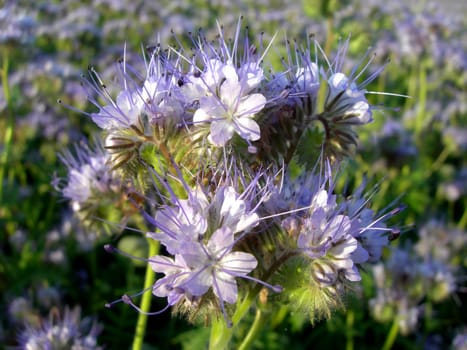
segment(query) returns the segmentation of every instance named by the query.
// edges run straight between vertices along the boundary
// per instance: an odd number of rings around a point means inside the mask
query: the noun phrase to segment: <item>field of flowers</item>
[[[285,349],[467,349],[467,21],[464,13],[444,13],[442,9],[424,2],[409,7],[406,1],[304,1],[284,6],[282,1],[184,1],[104,0],[28,1],[4,0],[0,8],[0,349]]]

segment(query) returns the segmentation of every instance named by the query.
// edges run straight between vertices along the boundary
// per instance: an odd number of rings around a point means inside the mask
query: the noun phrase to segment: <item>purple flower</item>
[[[258,214],[252,208],[252,199],[257,197],[258,177],[255,177],[242,193],[238,194],[234,186],[236,182],[228,176],[224,185],[220,185],[216,188],[209,187],[205,188],[199,185],[192,189],[180,179],[188,193],[188,199],[178,199],[175,191],[168,183],[164,183],[165,190],[172,194],[167,204],[162,206],[153,217],[143,212],[148,221],[158,229],[154,232],[147,233],[150,238],[160,241],[173,257],[159,255],[149,258],[148,262],[153,270],[164,275],[152,287],[153,294],[160,297],[167,297],[167,307],[155,314],[162,312],[170,306],[182,304],[186,307],[195,307],[210,290],[217,299],[226,320],[230,325],[224,303],[234,304],[237,300],[239,293],[236,278],[242,278],[262,284],[276,291],[280,291],[279,287],[270,285],[249,275],[257,266],[258,262],[253,254],[241,251],[237,245],[259,222]],[[124,301],[139,310],[128,295],[117,301]]]
[[[248,142],[260,140],[260,126],[253,118],[264,109],[267,101],[265,96],[259,92],[259,88],[264,78],[263,70],[260,65],[263,58],[252,49],[246,35],[242,46],[240,43],[240,20],[232,46],[224,39],[222,30],[220,27],[218,48],[201,36],[195,44],[196,48],[195,52],[196,62],[201,62],[201,68],[197,67],[194,59],[190,59],[181,55],[182,60],[190,62],[189,69],[190,73],[183,76],[181,90],[187,99],[185,102],[195,104],[196,108],[193,115],[193,123],[200,128],[206,123],[210,123],[208,139],[211,144],[220,147],[225,146],[235,133]],[[244,49],[243,55],[238,54]]]
[[[184,113],[183,104],[185,102],[176,82],[175,76],[170,71],[177,68],[171,67],[169,63],[162,60],[158,55],[156,51],[152,56],[147,69],[146,78],[138,98],[138,104],[143,111],[149,115],[150,122],[154,123],[172,121],[174,124],[180,122]]]
[[[178,122],[183,114],[183,101],[177,85],[173,72],[176,68],[167,61],[161,59],[160,53],[157,49],[151,57],[145,73],[146,77],[141,87],[139,83],[140,78],[126,62],[126,58],[118,65],[122,88],[115,100],[111,98],[106,86],[102,81],[100,77],[94,70],[90,70],[91,80],[87,82],[90,92],[90,101],[99,108],[99,112],[89,114],[93,121],[101,128],[105,130],[114,130],[127,129],[135,126],[139,128],[145,113],[151,122],[155,123],[166,119]],[[98,101],[91,97],[94,93],[98,95],[107,103],[102,107]],[[133,78],[132,74],[138,76]]]
[[[128,128],[138,122],[138,119],[141,112],[141,107],[139,103],[138,97],[140,93],[139,91],[134,91],[124,90],[118,94],[116,101],[110,100],[109,104],[101,107],[99,113],[91,113],[92,120],[101,128],[107,130]]]
[[[333,193],[334,185],[330,163],[326,162],[324,173],[317,174],[304,171],[297,178],[286,177],[280,191],[271,189],[271,195],[265,203],[265,208],[274,213],[290,213],[280,223],[289,236],[296,237],[296,243],[298,250],[309,258],[318,282],[325,284],[332,284],[338,281],[339,274],[349,281],[357,281],[361,279],[358,268],[360,264],[377,261],[381,256],[383,247],[389,244],[391,235],[396,235],[397,231],[386,226],[384,221],[397,213],[401,208],[397,208],[384,215],[379,216],[366,206],[368,199],[363,196],[365,182],[355,191],[354,195],[343,200]]]
[[[83,204],[93,197],[111,191],[117,184],[115,177],[111,172],[108,165],[109,155],[97,140],[94,151],[85,143],[75,146],[76,154],[74,155],[68,150],[64,152],[61,156],[62,161],[68,169],[68,175],[66,179],[54,178],[54,184],[55,188],[62,193],[65,198],[71,200],[73,210],[78,211],[82,208]]]
[[[182,302],[186,305],[193,305],[211,290],[218,301],[224,315],[228,321],[224,303],[234,304],[239,296],[236,278],[243,278],[257,282],[275,290],[280,290],[248,275],[258,264],[254,255],[240,250],[236,243],[245,238],[260,221],[256,208],[252,209],[253,201],[258,195],[258,174],[239,195],[236,189],[239,179],[227,177],[217,188],[197,186],[193,189],[184,184],[188,194],[188,199],[178,199],[173,188],[165,183],[167,192],[172,193],[170,201],[159,209],[154,217],[144,213],[150,223],[156,226],[157,230],[147,234],[152,238],[161,242],[173,257],[158,256],[152,257],[148,261],[154,271],[166,275],[154,284],[153,293],[160,297],[168,297],[168,307]]]
[[[325,157],[337,160],[353,151],[358,136],[351,127],[371,122],[372,108],[366,98],[365,86],[382,71],[377,70],[361,83],[357,82],[371,62],[371,57],[361,70],[359,65],[348,75],[343,73],[343,62],[348,46],[348,40],[342,45],[333,61],[324,56],[327,69],[318,64],[318,56],[325,53],[316,42],[314,60],[311,55],[310,42],[305,50],[298,46],[288,52],[284,61],[285,71],[265,76],[264,57],[269,48],[249,44],[248,34],[240,44],[240,21],[234,39],[226,40],[221,28],[216,42],[209,41],[202,35],[193,40],[193,47],[188,55],[184,47],[156,48],[145,75],[141,77],[125,64],[121,65],[122,88],[114,102],[96,74],[93,87],[105,100],[106,104],[90,117],[106,131],[107,143],[114,169],[122,166],[122,174],[135,175],[134,185],[142,190],[141,200],[155,194],[149,205],[154,212],[139,207],[153,229],[146,236],[161,243],[166,254],[152,257],[146,261],[154,271],[164,275],[150,288],[155,296],[167,298],[165,310],[172,306],[191,315],[205,315],[207,310],[220,308],[227,321],[225,303],[234,304],[245,295],[238,285],[249,288],[248,283],[238,284],[237,278],[254,281],[275,290],[280,290],[252,276],[275,280],[281,273],[290,269],[303,271],[301,276],[290,282],[290,299],[318,295],[319,303],[309,302],[306,308],[314,315],[329,314],[332,306],[337,306],[340,292],[347,283],[361,280],[359,265],[378,258],[392,231],[383,223],[393,212],[379,217],[366,207],[367,199],[358,191],[353,199],[342,199],[335,192],[332,164]],[[324,106],[316,106],[322,81],[327,83]],[[312,172],[307,171],[313,164],[316,155],[321,160]],[[138,309],[127,295],[120,299]],[[290,171],[301,176],[280,178]],[[81,185],[80,173],[73,182]],[[145,190],[152,183],[154,192]],[[324,151],[313,153],[314,146]],[[315,171],[320,164],[325,171]]]
[[[247,232],[259,223],[259,217],[254,211],[250,211],[249,208],[247,194],[248,196],[248,190],[240,195],[236,192],[235,188],[231,186],[222,186],[216,191],[211,208],[211,214],[216,222],[232,230],[234,234],[242,232]],[[257,181],[253,181],[250,185],[255,183]]]
[[[257,266],[257,259],[251,254],[237,251],[231,252],[234,245],[234,235],[233,231],[226,227],[222,227],[214,232],[212,236],[206,244],[198,247],[200,255],[193,255],[187,254],[186,256],[190,263],[196,266],[194,273],[195,278],[186,282],[189,290],[192,290],[194,295],[204,294],[212,286],[215,295],[223,302],[235,303],[237,299],[237,286],[235,280],[236,277],[244,277]]]
[[[101,327],[96,323],[89,319],[81,319],[81,313],[80,308],[74,308],[72,311],[67,308],[62,315],[59,315],[57,309],[52,309],[49,315],[49,320],[42,322],[40,329],[31,325],[27,325],[25,330],[19,336],[20,345],[22,349],[34,350],[53,349],[59,349],[96,350],[103,349],[97,345],[97,336],[101,331]]]
[[[296,74],[295,73],[296,78],[296,82],[295,89],[298,91],[303,91],[313,96],[317,94],[320,86],[319,79],[319,75],[318,71],[319,69],[317,64],[309,61],[309,54],[303,58],[304,61],[302,66],[298,68]]]
[[[181,200],[174,197],[174,206],[167,205],[157,212],[154,219],[150,218],[148,219],[161,231],[153,233],[148,233],[150,237],[159,241],[166,246],[167,250],[172,254],[177,254],[201,239],[205,238],[205,232],[211,233],[221,228],[225,227],[231,230],[233,234],[240,233],[246,233],[258,223],[259,218],[257,214],[249,210],[246,200],[236,193],[236,190],[231,186],[220,186],[216,191],[214,195],[208,198],[204,192],[199,188],[189,192],[189,198],[186,200]]]
[[[266,103],[266,99],[261,93],[246,94],[252,83],[259,79],[251,73],[254,76],[247,77],[246,81],[243,81],[233,66],[226,64],[222,69],[223,80],[219,87],[219,96],[205,96],[200,98],[200,106],[193,116],[193,120],[194,124],[207,122],[211,123],[208,139],[214,146],[224,146],[232,137],[234,133],[238,134],[244,139],[248,141],[255,141],[260,139],[260,130],[259,126],[252,118],[263,109]]]
[[[326,108],[332,113],[339,114],[344,119],[346,123],[353,124],[366,124],[372,121],[372,115],[370,106],[365,96],[365,91],[358,87],[354,82],[341,72],[337,72],[330,75],[328,79],[329,91],[325,104]]]
[[[224,67],[224,63],[216,58],[206,59],[204,63],[204,71],[199,69],[194,65],[190,68],[195,71],[185,75],[183,79],[183,84],[181,87],[181,91],[187,102],[199,101],[202,97],[215,94],[216,88],[223,78],[222,68]]]
[[[187,289],[182,287],[183,282],[188,278],[191,272],[191,268],[186,263],[182,255],[176,255],[175,260],[171,258],[163,256],[159,256],[151,257],[149,260],[151,267],[154,271],[164,273],[166,277],[157,280],[153,287],[153,294],[160,297],[167,297],[168,303],[170,306],[177,304],[182,298],[186,298],[187,300],[191,300],[192,296]]]
[[[167,275],[164,279],[156,282],[155,291],[164,290],[155,295],[172,297],[169,303],[178,301],[182,295],[189,296],[202,296],[211,288],[221,302],[235,303],[237,299],[237,287],[235,277],[244,277],[256,267],[257,263],[256,259],[252,254],[235,251],[231,252],[234,245],[234,234],[230,229],[223,227],[215,231],[207,243],[201,242],[194,242],[183,251],[175,255],[175,260],[163,257],[158,257],[150,260],[152,268],[157,272],[162,272]]]
[[[156,213],[154,223],[162,233],[150,233],[149,236],[154,239],[159,240],[167,249],[170,254],[177,254],[186,245],[195,242],[204,235],[208,227],[208,221],[207,214],[209,203],[204,193],[200,190],[194,190],[189,193],[189,199],[185,200],[181,200],[174,198],[176,205],[163,208]]]
[[[297,240],[297,246],[308,256],[312,259],[314,264],[317,264],[323,268],[315,270],[320,275],[318,279],[321,283],[328,284],[334,284],[338,277],[338,273],[343,273],[346,279],[350,281],[359,281],[361,278],[352,258],[352,253],[357,249],[358,243],[356,239],[350,234],[351,221],[346,215],[336,215],[334,211],[335,205],[329,205],[327,192],[323,189],[313,198],[310,210],[311,214],[301,222],[302,229]]]
[[[365,180],[350,198],[340,204],[340,209],[348,215],[351,219],[351,224],[350,233],[358,242],[358,248],[353,254],[353,259],[355,263],[361,264],[366,262],[373,263],[379,261],[382,255],[383,248],[388,246],[391,240],[397,237],[401,233],[398,229],[388,227],[385,222],[402,210],[402,207],[397,207],[391,211],[383,214],[379,214],[366,207],[368,199],[363,192],[365,188],[366,182]]]

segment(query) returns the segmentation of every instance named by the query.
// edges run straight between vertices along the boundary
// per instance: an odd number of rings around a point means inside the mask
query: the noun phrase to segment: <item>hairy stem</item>
[[[250,308],[253,302],[255,301],[258,294],[264,286],[258,284],[251,290],[250,290],[242,301],[238,303],[234,314],[232,317],[232,327],[229,328],[226,324],[223,318],[217,318],[212,321],[209,350],[223,350],[227,349],[230,341],[236,328]],[[272,274],[288,259],[296,254],[292,252],[287,252],[277,259],[265,273],[262,277],[262,281],[267,281]],[[253,337],[256,333],[252,335]]]
[[[212,321],[209,349],[210,350],[224,350],[228,349],[228,346],[234,332],[234,331],[247,312],[250,308],[252,303],[255,299],[257,294],[260,291],[255,288],[253,291],[247,293],[247,294],[243,300],[237,304],[236,310],[232,318],[232,327],[228,327],[224,319],[220,317]]]

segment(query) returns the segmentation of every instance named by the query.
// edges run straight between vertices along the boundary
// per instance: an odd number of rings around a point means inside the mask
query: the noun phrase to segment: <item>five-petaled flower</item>
[[[219,95],[211,95],[201,97],[199,102],[200,106],[193,116],[193,120],[194,124],[207,122],[211,123],[208,139],[211,143],[217,146],[224,146],[232,137],[235,132],[246,141],[256,141],[260,139],[260,127],[253,118],[258,113],[263,109],[267,102],[265,96],[259,93],[246,94],[250,87],[256,85],[254,74],[259,74],[259,71],[252,73],[245,69],[247,79],[243,79],[232,65],[226,64],[222,68],[223,79],[219,87]]]
[[[234,234],[232,230],[226,227],[221,227],[215,231],[207,243],[200,241],[193,241],[188,244],[175,256],[175,260],[165,257],[154,257],[149,260],[154,271],[163,272],[167,276],[155,283],[154,294],[160,296],[167,296],[169,304],[174,305],[183,295],[189,300],[192,296],[197,297],[204,295],[211,288],[221,302],[236,303],[238,293],[235,278],[245,276],[257,266],[257,259],[251,254],[232,250],[234,243]]]

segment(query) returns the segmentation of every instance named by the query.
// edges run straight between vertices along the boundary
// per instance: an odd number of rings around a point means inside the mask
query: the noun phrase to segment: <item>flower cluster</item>
[[[343,198],[336,194],[334,178],[330,164],[328,162],[326,170],[317,174],[309,173],[303,170],[298,177],[287,176],[278,194],[275,188],[266,205],[270,212],[282,212],[281,219],[275,222],[279,225],[279,230],[285,232],[287,237],[281,248],[284,256],[291,260],[279,269],[279,281],[290,294],[288,299],[293,307],[306,311],[312,319],[329,316],[333,308],[340,305],[342,292],[350,283],[360,281],[362,264],[379,261],[384,247],[399,234],[399,230],[387,227],[383,221],[399,212],[399,207],[387,213],[376,213],[367,207],[369,198],[364,192],[364,183],[351,197]]]
[[[166,51],[158,44],[150,53],[143,84],[139,84],[141,78],[123,59],[120,63],[121,90],[116,98],[112,98],[106,85],[94,70],[90,70],[90,80],[86,81],[92,102],[99,108],[98,112],[88,114],[98,126],[105,130],[107,135],[105,144],[114,159],[114,164],[120,166],[141,156],[147,144],[153,144],[160,150],[162,142],[169,153],[175,157],[194,149],[206,154],[221,156],[223,147],[231,147],[233,153],[249,162],[266,159],[277,164],[284,158],[287,162],[297,151],[297,146],[303,142],[315,146],[317,142],[308,135],[314,130],[324,129],[321,135],[325,155],[336,160],[351,154],[358,140],[353,127],[369,123],[372,119],[372,107],[366,98],[365,86],[381,72],[381,68],[372,73],[361,83],[356,80],[364,73],[372,57],[359,73],[357,67],[348,75],[343,72],[343,65],[349,41],[341,46],[332,62],[325,56],[323,65],[317,60],[322,50],[316,42],[314,55],[310,43],[306,49],[292,48],[288,46],[290,61],[283,60],[284,72],[274,72],[273,67],[267,70],[263,67],[273,41],[267,45],[261,40],[259,48],[249,42],[248,35],[242,42],[239,22],[234,40],[230,43],[220,30],[219,43],[209,42],[201,33],[198,39],[194,39],[190,57],[183,47],[169,47]],[[318,99],[320,89],[327,89],[324,102]],[[306,160],[313,163],[315,158]]]
[[[368,208],[368,199],[361,186],[352,197],[342,198],[336,191],[334,181],[339,160],[352,153],[357,143],[355,127],[371,122],[373,108],[366,98],[365,86],[377,76],[382,68],[377,69],[362,82],[357,81],[366,70],[372,57],[359,72],[356,66],[349,75],[343,72],[348,40],[339,48],[335,60],[329,60],[317,43],[310,40],[306,48],[286,46],[289,55],[282,62],[284,71],[273,71],[273,61],[267,59],[272,43],[251,43],[248,34],[241,40],[241,20],[231,42],[219,28],[218,42],[209,41],[201,34],[193,39],[190,53],[179,43],[164,50],[160,44],[151,48],[146,66],[146,76],[141,77],[124,59],[120,63],[121,90],[113,98],[107,86],[92,68],[87,83],[91,101],[99,110],[87,115],[103,130],[108,158],[102,164],[113,174],[99,179],[117,178],[139,192],[138,200],[131,200],[154,229],[145,231],[146,237],[162,244],[164,252],[146,259],[153,271],[162,275],[150,289],[155,296],[167,298],[167,308],[171,306],[193,319],[200,316],[208,320],[221,313],[228,323],[235,304],[249,293],[255,296],[263,286],[279,294],[277,301],[306,311],[312,319],[330,314],[331,310],[340,304],[340,297],[348,284],[359,281],[362,263],[378,261],[383,248],[398,231],[386,226],[385,221],[397,212],[376,213]],[[81,186],[101,187],[101,182],[92,182],[91,171],[99,167],[68,161],[70,172],[68,184],[62,192],[73,200],[87,202],[88,194]],[[126,294],[119,300],[138,308]],[[109,251],[117,250],[107,245]]]
[[[236,243],[258,223],[258,215],[247,207],[248,203],[244,195],[248,189],[242,194],[236,193],[235,187],[223,185],[217,188],[214,198],[208,198],[204,192],[198,189],[190,192],[187,200],[181,200],[174,198],[177,204],[158,211],[152,221],[160,231],[150,234],[151,238],[158,240],[164,245],[169,253],[174,255],[174,259],[158,256],[150,258],[149,262],[154,271],[164,273],[165,277],[158,280],[154,286],[153,293],[160,297],[168,297],[169,305],[175,305],[183,298],[191,303],[204,294],[211,288],[215,296],[220,300],[222,309],[224,301],[232,304],[236,302],[238,293],[235,278],[240,277],[255,279],[245,276],[257,266],[257,260],[252,254],[232,250]]]
[[[104,147],[101,140],[95,137],[93,146],[84,140],[75,146],[75,153],[67,150],[62,153],[60,157],[68,172],[66,177],[55,176],[53,183],[54,187],[59,191],[65,199],[70,201],[72,211],[84,227],[89,229],[97,225],[102,230],[109,232],[107,223],[117,221],[125,224],[129,217],[136,211],[134,207],[127,199],[128,195],[132,193],[132,185],[123,179],[116,173],[112,172],[111,155]],[[87,235],[89,243],[100,235],[94,230]],[[101,220],[96,223],[96,216]]]
[[[65,309],[62,316],[56,308],[49,313],[49,320],[42,321],[40,326],[27,325],[26,329],[19,335],[19,342],[22,349],[34,350],[47,349],[64,349],[87,350],[91,349],[96,350],[103,349],[98,346],[96,337],[101,332],[101,327],[96,323],[89,319],[81,319],[81,311],[79,308],[69,309]]]

